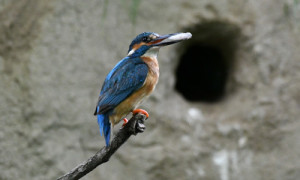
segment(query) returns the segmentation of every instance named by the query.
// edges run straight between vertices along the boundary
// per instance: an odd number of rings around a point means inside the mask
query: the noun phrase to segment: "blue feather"
[[[111,123],[109,121],[109,113],[104,113],[106,114],[98,114],[97,117],[99,127],[101,136],[102,136],[102,131],[104,134],[105,139],[106,143],[106,146],[109,146],[110,142],[111,127]],[[99,107],[96,108],[99,109]]]
[[[102,87],[100,94],[99,100],[97,106],[100,108],[97,111],[97,113],[101,114],[113,109],[143,85],[148,73],[148,67],[145,63],[141,58],[132,58],[126,57],[117,64],[113,69],[107,76]]]
[[[100,130],[100,134],[104,134],[106,145],[109,146],[110,140],[111,124],[109,118],[110,114],[114,112],[115,107],[116,107],[123,101],[140,88],[144,83],[146,79],[148,72],[148,67],[146,63],[142,59],[138,57],[134,58],[135,57],[126,57],[117,64],[113,69],[107,76],[102,87],[96,109],[94,115],[97,115],[98,122]]]

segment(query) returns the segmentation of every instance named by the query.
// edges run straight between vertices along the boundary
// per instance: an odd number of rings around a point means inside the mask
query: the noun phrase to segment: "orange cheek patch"
[[[142,42],[138,44],[135,44],[132,49],[134,50],[134,51],[138,49],[143,45],[150,45],[158,43],[164,40],[165,39],[159,39],[154,41],[153,41],[149,43]]]
[[[164,40],[165,39],[159,39],[155,41],[153,41],[149,43],[150,45],[158,43]]]
[[[142,42],[138,44],[135,44],[132,49],[135,51],[136,50],[140,48],[141,46],[147,44],[143,42]]]

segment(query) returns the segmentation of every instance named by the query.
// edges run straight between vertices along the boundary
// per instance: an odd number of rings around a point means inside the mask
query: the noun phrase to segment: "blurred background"
[[[0,180],[20,179],[27,180],[56,179],[90,157],[105,145],[104,138],[100,136],[96,118],[93,114],[102,83],[106,75],[117,62],[127,55],[128,46],[134,37],[141,32],[148,31],[164,34],[178,32],[190,32],[194,35],[191,40],[161,49],[158,57],[160,64],[160,80],[153,95],[141,106],[150,113],[145,132],[129,139],[106,164],[102,165],[83,178],[91,180],[98,179],[117,180],[121,179],[228,180],[295,180],[300,178],[300,57],[300,0],[150,0],[84,0],[0,0],[0,172]]]

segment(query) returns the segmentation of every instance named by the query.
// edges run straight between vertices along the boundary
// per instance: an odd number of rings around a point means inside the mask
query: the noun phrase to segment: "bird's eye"
[[[149,42],[150,40],[150,38],[148,37],[143,37],[142,40],[144,42]]]

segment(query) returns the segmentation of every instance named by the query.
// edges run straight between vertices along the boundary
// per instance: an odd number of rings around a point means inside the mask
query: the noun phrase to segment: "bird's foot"
[[[123,127],[128,123],[128,119],[126,118],[123,119],[124,122],[122,126]]]
[[[138,114],[139,113],[145,115],[148,119],[149,117],[149,116],[148,112],[142,109],[136,109],[132,111],[133,115]]]
[[[122,130],[126,125],[127,127],[127,123],[132,128],[134,129],[133,132],[134,130],[133,134],[135,135],[139,133],[143,133],[145,131],[146,127],[144,124],[145,117],[143,116],[144,117],[140,117],[143,115],[138,115],[138,117],[136,117],[134,124],[129,122],[130,121],[126,118],[123,119],[124,122],[121,128]]]

